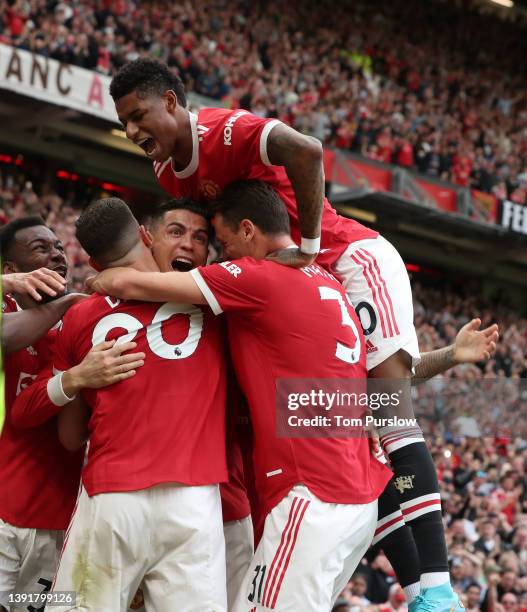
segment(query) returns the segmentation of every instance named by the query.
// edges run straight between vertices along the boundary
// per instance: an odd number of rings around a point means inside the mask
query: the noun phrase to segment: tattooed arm
[[[464,363],[475,363],[489,359],[496,349],[496,343],[499,337],[497,324],[492,325],[480,331],[481,319],[474,319],[461,328],[456,337],[454,344],[446,347],[422,354],[420,363],[416,366],[414,379],[426,380],[455,366]]]
[[[457,365],[456,361],[454,359],[454,344],[440,349],[439,349],[421,354],[421,360],[415,368],[415,373],[413,378],[425,381]]]
[[[313,240],[319,239],[321,231],[321,221],[324,197],[324,185],[323,152],[321,143],[316,139],[304,135],[282,124],[278,124],[271,130],[267,142],[267,153],[271,164],[284,166],[296,197],[301,235],[303,239]],[[301,249],[288,249],[286,253],[279,251],[269,257],[280,263],[296,267],[308,265],[314,261],[319,249],[319,245],[306,243]]]

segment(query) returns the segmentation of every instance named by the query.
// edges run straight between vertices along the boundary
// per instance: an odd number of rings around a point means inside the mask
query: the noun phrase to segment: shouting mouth
[[[144,138],[137,142],[138,146],[140,146],[148,157],[152,157],[157,149],[156,141],[152,137]]]
[[[176,257],[171,263],[172,268],[174,271],[187,272],[191,270],[195,267],[193,261],[189,258],[181,256],[182,257]]]

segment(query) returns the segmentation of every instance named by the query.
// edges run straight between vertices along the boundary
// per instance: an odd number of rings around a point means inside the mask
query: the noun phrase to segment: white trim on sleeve
[[[267,151],[267,141],[269,134],[273,128],[282,122],[276,119],[266,123],[261,133],[260,140],[260,154],[261,160],[264,164],[268,166],[273,165],[269,159]]]
[[[189,118],[192,136],[192,153],[191,160],[187,166],[181,171],[176,171],[173,167],[173,162],[171,164],[172,170],[176,178],[181,179],[187,178],[193,174],[197,170],[199,163],[199,141],[197,125],[199,116],[189,111]],[[172,158],[169,159],[172,162]]]
[[[50,400],[55,405],[60,407],[64,406],[73,400],[77,396],[70,397],[66,395],[63,389],[62,382],[62,377],[65,372],[60,372],[48,380],[47,387],[47,393]]]
[[[192,269],[190,273],[214,314],[218,315],[224,312],[213,293],[208,286],[206,282],[200,273],[198,269]]]

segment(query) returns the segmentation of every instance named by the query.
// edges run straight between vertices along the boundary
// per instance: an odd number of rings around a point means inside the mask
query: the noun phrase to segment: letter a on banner
[[[102,108],[104,107],[103,96],[103,88],[101,79],[95,74],[93,78],[89,92],[87,101],[90,106],[94,101]]]

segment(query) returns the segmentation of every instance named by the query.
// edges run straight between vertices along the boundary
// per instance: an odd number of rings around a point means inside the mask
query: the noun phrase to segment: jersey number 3
[[[361,350],[360,336],[356,325],[351,316],[344,298],[338,290],[325,286],[319,287],[320,296],[322,300],[336,300],[340,306],[341,316],[341,321],[342,325],[351,328],[355,336],[355,345],[350,347],[339,342],[337,343],[335,356],[339,359],[350,364],[355,364],[360,360]],[[346,294],[346,299],[351,309],[353,307]]]

